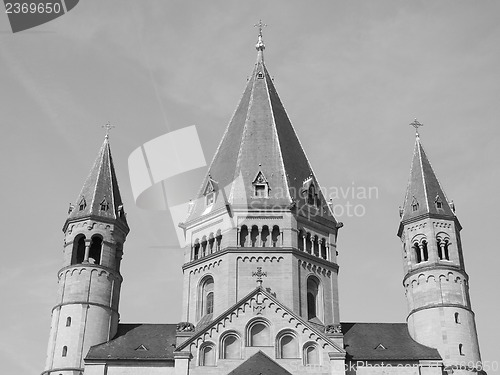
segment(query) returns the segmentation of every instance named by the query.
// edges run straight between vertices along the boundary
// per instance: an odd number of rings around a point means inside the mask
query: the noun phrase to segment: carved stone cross
[[[263,272],[262,269],[262,267],[257,267],[257,271],[254,271],[252,274],[253,277],[257,277],[257,281],[260,287],[262,284],[262,277],[267,277],[267,272]]]

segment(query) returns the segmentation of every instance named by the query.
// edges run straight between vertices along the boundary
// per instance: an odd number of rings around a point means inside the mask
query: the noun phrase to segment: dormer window
[[[307,200],[308,204],[313,205],[315,204],[316,198],[315,189],[313,184],[311,184],[308,190],[308,196]]]
[[[441,209],[443,208],[443,204],[439,195],[437,195],[435,199],[435,204],[437,209]]]
[[[252,184],[253,184],[253,196],[256,198],[268,198],[269,196],[269,185],[267,180],[262,171],[259,171]]]
[[[312,173],[305,181],[304,179],[302,191],[305,197],[307,204],[321,208],[321,202],[319,198],[316,186],[313,180]]]
[[[100,203],[100,210],[103,211],[108,211],[109,209],[109,204],[106,199],[105,197]]]
[[[264,78],[264,74],[262,72],[258,72],[257,77],[259,79],[263,79]]]
[[[86,202],[84,197],[82,197],[78,205],[79,207],[79,211],[83,211],[86,207]]]
[[[267,196],[266,191],[266,187],[268,187],[264,184],[260,184],[258,185],[254,185],[254,197],[261,198],[266,198]]]
[[[205,201],[206,206],[208,207],[212,206],[215,202],[216,198],[216,191],[217,183],[212,179],[210,175],[208,177],[208,181],[204,191]]]
[[[419,204],[415,197],[413,195],[413,199],[411,205],[413,213],[414,212],[418,210],[419,206]]]
[[[213,204],[215,200],[215,196],[214,192],[213,192],[206,194],[206,205],[209,206]]]

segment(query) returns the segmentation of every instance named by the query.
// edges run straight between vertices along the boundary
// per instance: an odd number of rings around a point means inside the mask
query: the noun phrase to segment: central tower
[[[260,285],[288,308],[323,331],[324,326],[339,325],[339,311],[337,279],[338,273],[336,242],[339,225],[333,216],[314,173],[287,115],[264,63],[264,45],[260,31],[257,45],[257,61],[238,105],[217,149],[196,200],[192,202],[186,222],[181,225],[185,228],[187,246],[183,268],[184,275],[183,320],[194,324],[199,330]]]

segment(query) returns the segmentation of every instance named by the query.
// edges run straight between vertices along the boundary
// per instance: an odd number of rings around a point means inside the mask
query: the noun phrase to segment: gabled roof
[[[250,375],[261,374],[284,375],[292,375],[291,373],[278,364],[260,350],[247,360],[233,370],[227,375]]]
[[[355,361],[360,360],[441,360],[441,357],[436,349],[422,345],[413,340],[409,334],[406,323],[341,323],[342,331],[344,335],[344,346],[347,353],[347,359]]]
[[[421,143],[420,138],[417,133],[410,175],[408,184],[401,218],[401,222],[406,222],[424,215],[431,215],[444,216],[455,219],[454,213],[430,163]],[[437,202],[442,203],[439,209]]]
[[[274,207],[287,208],[294,202],[300,206],[305,203],[303,181],[312,176],[317,187],[319,187],[309,162],[275,88],[273,81],[264,63],[263,54],[264,44],[259,36],[257,61],[238,105],[217,149],[201,187],[197,199],[186,221],[189,222],[206,214],[204,203],[202,196],[211,177],[217,181],[219,189],[225,190],[227,194],[218,194],[212,212],[224,207],[229,203],[235,207],[270,208]],[[269,198],[255,198],[252,184],[259,172],[265,176],[270,189]],[[335,221],[322,194],[318,192],[322,215],[333,222]]]
[[[327,337],[324,333],[319,331],[316,327],[291,310],[283,304],[270,293],[261,286],[259,286],[250,293],[217,317],[209,324],[199,330],[197,329],[194,335],[177,347],[175,351],[182,351],[199,338],[204,336],[206,332],[217,326],[219,323],[223,321],[234,312],[253,298],[260,294],[271,301],[275,306],[279,307],[282,312],[280,314],[286,313],[292,318],[296,320],[335,349],[340,353],[344,353],[345,351],[335,343]]]
[[[110,148],[108,136],[106,136],[88,176],[68,216],[65,226],[72,221],[90,217],[99,218],[110,220],[116,220],[122,223],[128,230],[128,227],[123,209],[123,204],[120,193],[116,176]]]
[[[175,347],[176,339],[176,324],[120,324],[116,336],[111,341],[91,347],[85,359],[90,361],[95,360],[174,360],[173,351]]]

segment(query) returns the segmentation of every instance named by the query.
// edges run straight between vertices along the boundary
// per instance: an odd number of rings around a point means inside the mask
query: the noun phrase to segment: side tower
[[[412,164],[404,205],[400,212],[401,220],[398,233],[403,245],[403,258],[405,275],[403,281],[409,309],[409,314],[407,320],[409,332],[413,339],[422,344],[438,349],[447,369],[456,373],[464,373],[475,372],[481,361],[474,315],[469,298],[468,276],[465,269],[460,236],[461,226],[454,212],[454,205],[448,201],[425,153],[417,131]]]
[[[118,309],[121,283],[120,264],[123,252],[123,244],[129,231],[118,186],[110,150],[107,134],[97,158],[74,205],[70,206],[69,213],[63,228],[64,235],[63,266],[58,273],[58,290],[57,303],[53,309],[45,370],[42,374],[79,375],[83,373],[83,360],[90,347],[113,338],[117,330],[119,317]]]

